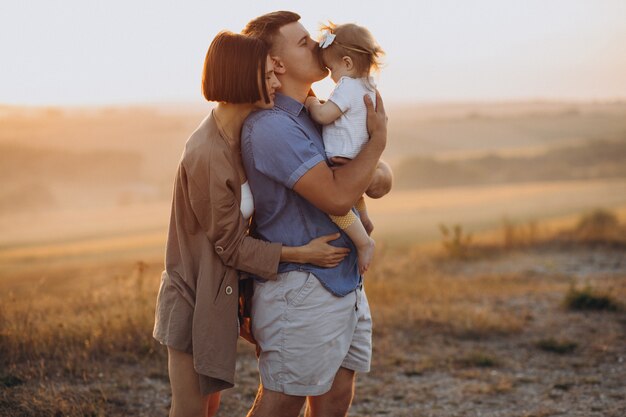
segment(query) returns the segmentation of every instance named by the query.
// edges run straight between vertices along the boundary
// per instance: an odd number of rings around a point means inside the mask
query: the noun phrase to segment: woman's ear
[[[354,67],[353,61],[352,61],[351,57],[347,56],[343,56],[345,57],[342,57],[342,61],[348,71],[351,71]]]
[[[279,56],[270,56],[271,61],[272,60],[274,67],[274,72],[277,74],[281,75],[285,73],[286,71],[285,65]]]

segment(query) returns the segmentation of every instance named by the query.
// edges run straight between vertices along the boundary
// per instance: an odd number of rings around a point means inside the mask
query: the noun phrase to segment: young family
[[[176,175],[165,261],[156,308],[154,337],[168,348],[168,367],[172,393],[170,416],[214,416],[219,408],[220,391],[234,386],[237,338],[241,335],[256,343],[261,383],[248,417],[297,417],[304,406],[307,417],[346,416],[352,400],[356,373],[370,370],[372,321],[362,279],[374,252],[374,242],[369,236],[373,227],[362,199],[364,192],[376,199],[389,192],[393,178],[388,165],[379,160],[386,143],[386,116],[383,104],[368,73],[378,67],[381,51],[368,30],[353,24],[327,25],[319,43],[313,40],[295,13],[283,11],[266,14],[250,21],[241,34],[222,32],[213,39],[205,58],[202,86],[205,99],[219,103],[188,139]],[[328,76],[329,70],[336,86],[328,101],[321,103],[311,92],[311,84]],[[253,293],[243,298],[243,282],[253,283]],[[240,313],[249,309],[251,321]]]

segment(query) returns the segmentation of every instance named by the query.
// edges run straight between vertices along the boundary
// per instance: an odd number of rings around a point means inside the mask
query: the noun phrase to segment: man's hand
[[[240,331],[240,337],[252,344],[257,345],[257,349],[259,347],[258,346],[257,342],[252,333],[251,326],[251,318],[249,317],[245,317],[240,323],[239,329]]]
[[[367,111],[367,129],[370,136],[370,141],[375,142],[384,148],[386,146],[387,132],[387,118],[382,99],[377,89],[376,94],[376,109],[374,106],[368,94],[364,96],[364,101]]]
[[[370,96],[365,96],[364,101],[368,112],[367,121],[370,139],[361,150],[359,154],[348,164],[333,170],[326,165],[325,161],[321,161],[302,175],[298,181],[293,185],[293,190],[323,212],[339,216],[345,215],[356,202],[365,192],[370,185],[377,167],[378,161],[386,145],[387,127],[387,119],[382,99],[377,91],[375,110]]]

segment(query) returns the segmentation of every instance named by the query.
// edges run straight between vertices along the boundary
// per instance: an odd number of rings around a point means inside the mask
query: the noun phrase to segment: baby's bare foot
[[[375,241],[371,238],[369,238],[366,244],[357,247],[359,272],[360,274],[364,274],[367,270],[373,258],[375,249]]]

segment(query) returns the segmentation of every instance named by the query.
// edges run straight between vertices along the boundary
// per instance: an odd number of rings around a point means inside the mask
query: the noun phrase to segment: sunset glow
[[[557,0],[548,2],[536,0],[522,2],[485,0],[468,2],[452,1],[400,1],[383,4],[367,0],[341,2],[241,1],[217,4],[206,0],[177,3],[148,0],[95,2],[69,0],[61,3],[40,1],[6,2],[0,7],[0,49],[3,55],[0,82],[0,104],[61,105],[185,102],[203,103],[199,87],[200,72],[206,49],[213,36],[221,29],[238,31],[254,16],[273,10],[286,9],[298,12],[305,26],[315,38],[319,24],[330,19],[336,22],[357,22],[369,28],[386,52],[385,64],[378,83],[388,101],[464,101],[548,99],[601,100],[626,98],[626,27],[623,23],[626,7],[623,1]],[[317,86],[322,97],[330,91],[331,84],[328,80]]]

